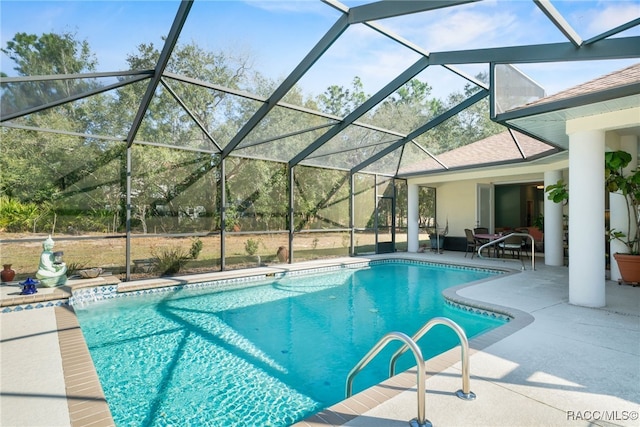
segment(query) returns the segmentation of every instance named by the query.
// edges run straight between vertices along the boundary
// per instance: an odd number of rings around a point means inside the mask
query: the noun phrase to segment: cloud
[[[453,13],[445,19],[440,20],[433,25],[429,26],[425,32],[425,37],[427,45],[430,50],[439,50],[458,49],[462,47],[466,49],[480,47],[499,46],[502,33],[510,30],[517,20],[515,16],[508,12],[489,14],[468,11]]]
[[[289,0],[243,0],[247,5],[270,12],[277,13],[302,13],[325,14],[329,8],[320,2],[316,1],[302,0],[293,1]]]
[[[506,40],[510,45],[520,40],[526,40],[526,27],[522,21],[531,22],[530,15],[532,9],[536,9],[533,3],[515,1],[505,2],[488,1],[446,8],[384,20],[380,24],[414,43],[429,52],[480,48],[504,45]]]
[[[640,3],[635,2],[628,2],[616,3],[608,2],[602,3],[605,5],[604,10],[601,8],[592,8],[585,12],[580,14],[587,23],[585,27],[591,36],[595,36],[632,20],[640,17]]]

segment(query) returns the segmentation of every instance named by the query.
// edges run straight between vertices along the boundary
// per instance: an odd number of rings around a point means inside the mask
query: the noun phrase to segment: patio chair
[[[489,233],[489,229],[485,227],[477,227],[473,229],[473,234],[475,238],[478,246],[479,247],[487,243],[491,240],[475,237],[476,234],[487,234]],[[489,255],[491,255],[491,247],[488,248]],[[494,249],[497,250],[497,247],[496,249],[494,245]]]
[[[516,252],[517,254],[517,258],[520,259],[522,251],[523,245],[523,238],[518,235],[508,235],[504,240],[498,243],[498,245],[501,250],[503,258],[505,255],[505,251],[507,250],[511,252],[512,258],[516,258]]]
[[[530,240],[526,237],[522,237],[522,250],[524,251],[525,257],[530,257],[530,253],[529,249],[531,244]],[[529,228],[525,227],[515,228],[515,232],[522,233],[530,234]]]
[[[465,258],[470,249],[471,250],[472,256],[472,260],[477,249],[480,245],[478,241],[470,229],[465,229],[465,232],[467,244],[465,254]]]

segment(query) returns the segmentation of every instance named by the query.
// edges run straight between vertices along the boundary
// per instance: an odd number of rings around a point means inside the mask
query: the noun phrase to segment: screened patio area
[[[219,2],[199,1],[147,2],[3,2],[2,27],[1,127],[0,236],[2,263],[11,264],[21,280],[36,270],[42,242],[51,234],[71,273],[94,266],[125,281],[176,273],[187,274],[307,260],[409,250],[408,241],[417,237],[421,245],[446,219],[437,217],[436,192],[426,192],[410,210],[407,182],[420,177],[532,163],[568,151],[563,135],[512,113],[555,92],[637,62],[640,55],[640,20],[637,2],[549,2],[389,1],[373,2]],[[460,150],[497,135],[505,141],[504,150],[469,156]],[[637,99],[638,84],[611,95],[624,108],[624,99]],[[477,22],[469,32],[461,33],[465,22]],[[572,75],[573,80],[559,82],[559,75]],[[566,101],[569,107],[581,103],[578,98]],[[45,10],[56,19],[42,21]]]

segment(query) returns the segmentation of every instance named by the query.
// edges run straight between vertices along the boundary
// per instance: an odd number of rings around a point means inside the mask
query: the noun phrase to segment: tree
[[[7,172],[0,183],[0,191],[22,201],[51,206],[59,228],[69,225],[90,230],[103,230],[125,224],[117,206],[125,193],[120,177],[125,158],[122,143],[97,139],[50,133],[11,130],[3,129],[3,150],[12,154],[1,158],[2,166]],[[17,74],[25,76],[52,75],[73,75],[95,71],[97,62],[87,41],[78,40],[73,33],[47,33],[40,35],[17,33],[2,51],[14,61]],[[99,94],[50,108],[15,119],[17,123],[35,127],[63,130],[83,134],[114,135],[113,119],[119,115],[113,107],[117,101],[112,94]],[[96,79],[63,78],[55,80],[31,81],[7,85],[2,98],[2,107],[12,111],[19,111],[86,92],[100,86]],[[105,207],[115,216],[113,222],[107,219]],[[33,167],[35,159],[45,159],[39,167]]]
[[[286,166],[281,163],[234,157],[227,159],[227,200],[231,211],[236,213],[237,218],[236,223],[243,231],[258,230],[286,230],[288,225],[286,220],[288,207]]]
[[[433,151],[438,152],[449,151],[454,149],[499,133],[504,131],[505,128],[501,125],[492,121],[490,117],[490,108],[488,98],[485,98],[466,109],[437,127],[433,132],[436,140],[438,149]],[[444,104],[447,109],[451,108],[467,99],[480,90],[478,86],[467,82],[462,92],[454,92],[449,95]],[[489,81],[486,73],[480,73],[476,75],[476,79],[485,82]]]
[[[74,74],[84,72],[94,71],[97,61],[91,52],[88,42],[76,40],[76,35],[68,32],[63,34],[45,33],[40,36],[24,33],[17,33],[12,40],[7,42],[7,47],[1,50],[17,64],[14,68],[21,76],[28,76],[58,74]]]
[[[356,76],[353,80],[351,89],[345,88],[341,86],[333,85],[328,87],[322,94],[317,97],[317,103],[323,112],[341,117],[344,117],[354,110],[368,99],[370,95],[366,95],[363,89],[363,85],[360,78]]]
[[[294,213],[296,217],[295,226],[297,230],[308,228],[330,228],[349,227],[349,174],[343,171],[302,166],[296,166],[294,173],[294,184],[295,204]]]
[[[409,81],[386,99],[382,103],[375,111],[373,121],[376,125],[401,132],[408,133],[414,130],[425,123],[438,114],[441,108],[440,103],[430,97],[432,88],[429,84],[414,78]]]
[[[2,156],[3,170],[12,172],[9,176],[3,175],[2,192],[28,201],[41,202],[52,197],[56,190],[52,186],[55,180],[51,174],[53,168],[29,168],[28,166],[33,160],[42,156],[54,165],[58,162],[64,162],[64,153],[70,149],[69,138],[57,138],[33,132],[11,132],[7,130],[3,136],[3,149],[13,155]],[[94,70],[95,61],[90,53],[87,42],[76,41],[72,34],[66,33],[61,35],[50,33],[39,36],[33,34],[17,33],[2,51],[17,64],[14,69],[20,75],[25,76],[64,73],[75,73]],[[4,111],[18,111],[24,108],[42,104],[50,100],[68,96],[88,86],[69,80],[50,81],[9,85],[3,92],[2,105]],[[71,109],[65,108],[40,114],[34,114],[22,120],[26,125],[82,131],[73,125],[67,116]],[[29,189],[21,193],[20,184],[26,184]],[[40,188],[34,188],[39,182]]]
[[[269,97],[279,83],[251,70],[251,56],[246,53],[210,52],[193,43],[176,46],[167,65],[167,72],[185,76],[204,83],[189,83],[167,75],[163,77],[138,130],[132,150],[133,215],[143,230],[155,227],[165,231],[201,228],[208,230],[219,226],[220,186],[220,157],[217,151],[228,143],[262,105],[259,100],[210,88],[210,84]],[[9,154],[0,160],[3,171],[0,192],[24,202],[50,203],[57,215],[65,208],[68,216],[95,216],[96,220],[83,222],[86,227],[97,228],[105,211],[111,211],[120,226],[124,225],[127,147],[124,141],[149,83],[142,81],[16,119],[19,124],[113,137],[105,139],[2,128],[3,147]],[[275,166],[247,158],[288,161],[323,134],[331,120],[278,105],[241,141],[234,154],[247,157],[227,160],[227,200],[242,201],[235,207],[239,216],[251,208],[255,213],[253,226],[259,229],[281,228],[287,183],[285,167],[280,163]],[[15,70],[22,75],[55,74],[76,74],[95,70],[96,61],[86,41],[79,40],[71,33],[33,35],[19,32],[2,50],[16,63]],[[348,173],[329,170],[296,167],[297,215],[303,218],[299,226],[321,221],[324,226],[348,226]],[[358,120],[408,134],[476,90],[468,84],[464,94],[452,94],[445,102],[431,97],[431,87],[427,82],[412,79]],[[347,169],[364,161],[397,139],[397,135],[357,126],[351,126],[316,152],[314,164]],[[84,92],[99,86],[95,79],[62,79],[3,86],[2,107],[15,111]],[[284,102],[344,117],[364,103],[369,98],[359,77],[355,77],[350,88],[333,85],[315,99],[308,98],[296,85],[282,98]],[[492,131],[487,105],[478,104],[429,133],[426,139],[442,150],[450,149]],[[142,44],[126,58],[132,70],[146,70],[156,67],[160,52],[153,44]],[[191,220],[194,207],[204,207],[210,221]],[[390,155],[383,161],[391,174],[395,171],[397,159]],[[45,156],[47,164],[33,169],[33,159]]]
[[[21,76],[56,75],[68,75],[94,71],[97,61],[91,52],[87,41],[77,40],[75,34],[66,32],[61,34],[45,33],[39,36],[25,33],[17,33],[12,40],[8,41],[6,47],[1,49],[15,64],[14,70]],[[2,106],[4,111],[17,111],[81,93],[92,87],[90,82],[74,79],[60,79],[12,85],[4,94]]]
[[[134,141],[133,183],[134,193],[133,213],[145,232],[152,224],[163,232],[193,230],[198,229],[206,231],[219,227],[219,217],[220,157],[209,153],[177,150],[170,147],[211,150],[216,151],[215,143],[223,147],[249,116],[242,101],[238,101],[231,95],[202,86],[183,82],[166,77],[152,101]],[[223,52],[215,53],[206,51],[192,43],[184,45],[177,45],[167,67],[167,71],[202,81],[235,89],[248,85],[249,58],[241,55],[235,56]],[[127,60],[131,69],[144,69],[153,68],[160,52],[151,44],[140,44],[137,52],[129,55]],[[119,90],[119,99],[127,105],[135,106],[145,91],[145,86],[129,85]],[[146,141],[162,144],[168,147],[137,147],[136,141]],[[194,218],[193,209],[204,207],[205,219]],[[129,123],[136,109],[128,109]],[[206,133],[197,125],[196,120],[205,128]],[[179,102],[185,103],[188,111]],[[179,98],[180,102],[175,99],[173,93]]]

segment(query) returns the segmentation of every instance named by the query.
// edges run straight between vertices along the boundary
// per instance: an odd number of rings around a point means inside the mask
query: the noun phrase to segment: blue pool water
[[[495,274],[485,270],[461,269],[400,261],[382,263],[361,269],[343,269],[330,273],[276,279],[254,286],[220,292],[213,288],[185,289],[136,297],[108,299],[75,308],[115,421],[118,426],[287,426],[343,399],[347,373],[386,332],[399,331],[412,335],[428,320],[437,316],[449,317],[462,327],[469,338],[503,324],[502,320],[470,313],[444,304],[441,292],[447,287],[482,279]],[[355,378],[355,392],[387,379],[390,354],[399,347],[399,343],[387,348]],[[419,343],[426,359],[458,344],[456,335],[446,327],[436,326]],[[409,352],[398,362],[398,372],[415,365]]]

